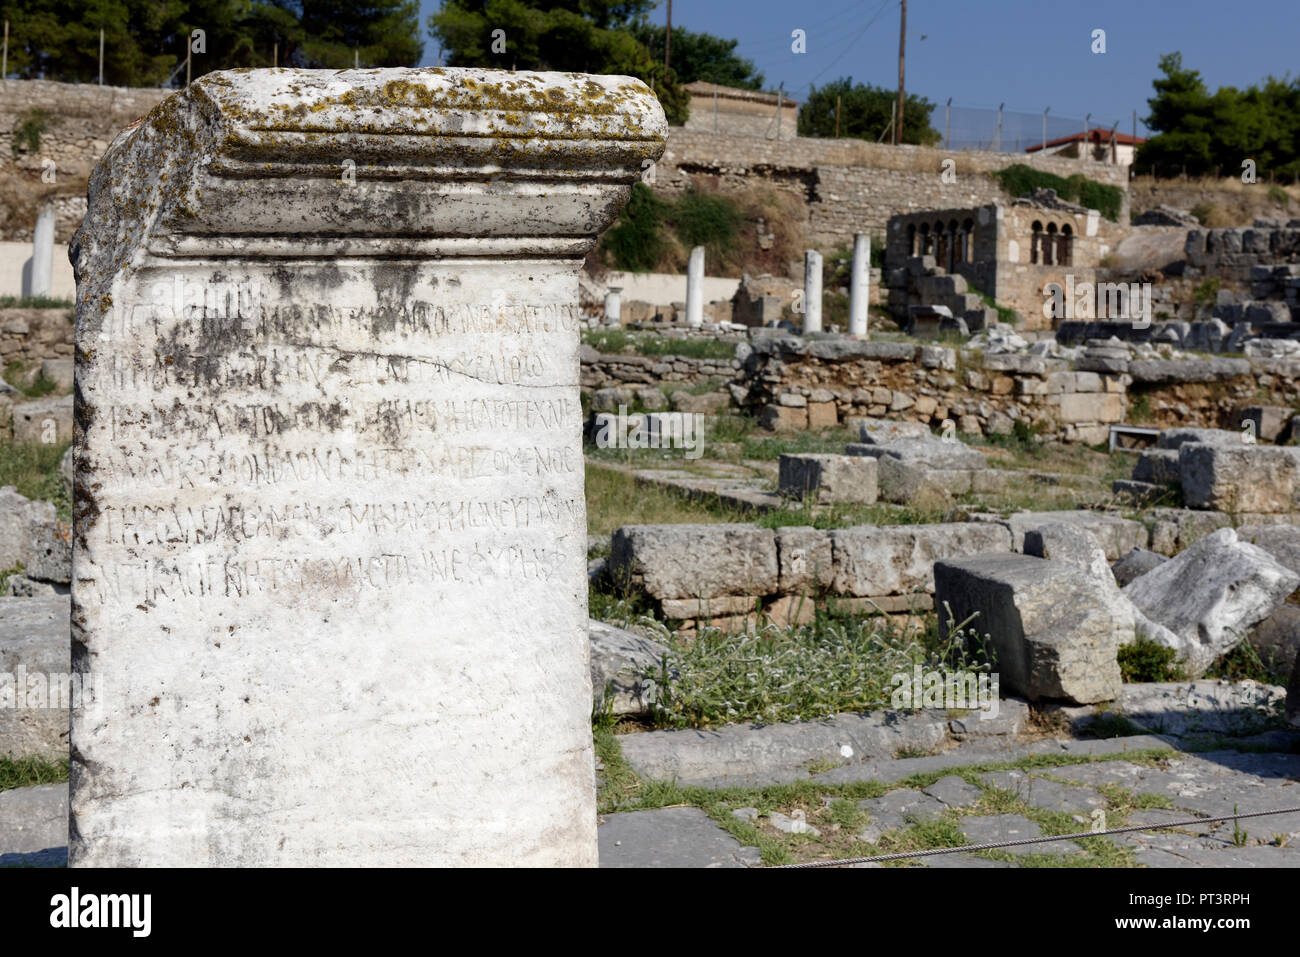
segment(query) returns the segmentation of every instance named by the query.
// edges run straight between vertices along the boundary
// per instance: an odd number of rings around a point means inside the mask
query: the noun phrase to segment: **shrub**
[[[46,131],[49,115],[43,108],[32,108],[20,116],[18,124],[15,128],[12,143],[12,152],[16,156],[25,149],[30,152],[35,152],[39,150],[42,135]]]
[[[629,202],[620,213],[618,222],[606,232],[602,242],[602,250],[618,269],[633,272],[647,272],[655,269],[666,249],[666,244],[661,234],[661,225],[669,204],[657,198],[648,186],[638,182],[633,185]]]
[[[725,258],[735,246],[744,215],[738,205],[728,197],[715,193],[706,193],[690,190],[677,199],[670,209],[667,216],[679,239],[687,249],[704,245],[707,259],[717,262]]]
[[[1194,292],[1194,301],[1197,306],[1211,306],[1215,304],[1221,284],[1221,277],[1215,276],[1206,279],[1198,284]]]
[[[1118,221],[1123,199],[1123,191],[1117,187],[1103,184],[1076,173],[1067,179],[1036,169],[1025,164],[1014,164],[992,174],[1009,194],[1016,197],[1026,196],[1036,188],[1053,188],[1061,199],[1076,202],[1097,210],[1110,221]]]
[[[1118,662],[1121,670],[1122,680],[1126,682],[1159,682],[1184,679],[1183,669],[1175,661],[1175,650],[1162,645],[1144,636],[1139,636],[1135,642],[1120,647],[1118,654]]]

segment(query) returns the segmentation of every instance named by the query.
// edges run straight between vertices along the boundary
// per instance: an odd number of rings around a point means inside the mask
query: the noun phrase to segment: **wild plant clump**
[[[658,686],[654,722],[663,727],[703,727],[746,721],[774,722],[821,718],[837,713],[889,708],[896,675],[912,676],[915,666],[944,675],[955,672],[984,673],[991,669],[985,649],[988,637],[962,626],[950,627],[946,638],[940,642],[932,620],[928,629],[898,627],[887,617],[840,617],[820,611],[812,623],[797,626],[763,625],[738,634],[707,626],[690,639],[680,638],[652,619],[643,620],[671,650],[658,669],[648,670],[641,675]]]

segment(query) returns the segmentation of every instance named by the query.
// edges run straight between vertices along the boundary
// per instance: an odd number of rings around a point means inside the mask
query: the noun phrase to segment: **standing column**
[[[851,272],[849,321],[849,335],[866,336],[868,331],[869,270],[870,256],[870,242],[869,235],[865,233],[856,233],[854,239]]]
[[[591,866],[597,863],[579,374],[578,274],[585,256],[665,143],[665,117],[650,90],[631,77],[450,69],[280,70],[209,72],[116,139],[90,180],[88,213],[72,246],[78,282],[73,670],[99,675],[97,706],[72,711],[71,861],[76,866]]]
[[[52,280],[53,246],[55,226],[55,211],[52,205],[45,205],[39,211],[34,231],[34,235],[30,295],[47,297],[51,294]]]
[[[703,246],[698,246],[693,248],[689,256],[687,272],[686,313],[688,327],[700,327],[703,322],[703,284],[705,251]]]
[[[621,287],[608,287],[604,300],[604,319],[607,324],[618,325],[621,321]]]
[[[805,252],[804,312],[803,333],[822,331],[822,268],[823,258],[819,252],[810,249]]]

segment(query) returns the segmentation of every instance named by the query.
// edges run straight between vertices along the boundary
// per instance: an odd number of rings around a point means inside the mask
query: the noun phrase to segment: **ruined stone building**
[[[900,266],[913,257],[933,257],[935,268],[964,277],[969,287],[1020,313],[1026,329],[1051,329],[1052,323],[1042,310],[1050,283],[1063,287],[1095,282],[1098,267],[1127,229],[1102,218],[1097,211],[1061,201],[1048,189],[1030,198],[966,208],[930,210],[891,216],[887,231],[886,260],[892,266]],[[907,304],[925,301],[925,289],[913,280],[905,295],[891,296],[891,307],[905,312]]]

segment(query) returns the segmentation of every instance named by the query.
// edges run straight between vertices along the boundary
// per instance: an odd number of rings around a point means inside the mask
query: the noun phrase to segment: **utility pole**
[[[997,112],[996,135],[996,144],[994,150],[996,152],[1002,152],[1002,118],[1004,103],[1000,103]]]
[[[841,95],[837,94],[835,121],[835,138],[838,139],[840,134]]]
[[[1116,121],[1112,127],[1110,135],[1110,141],[1111,165],[1118,165],[1117,156],[1117,133],[1118,121]]]
[[[1042,138],[1041,155],[1046,155],[1045,151],[1047,143],[1047,115],[1050,110],[1050,106],[1043,110],[1042,131]]]
[[[7,51],[9,28],[9,22],[6,18],[4,22],[3,33],[3,51],[0,55],[0,80],[7,78]]]
[[[667,16],[665,40],[665,71],[669,70],[670,62],[670,54],[672,23],[672,0],[667,0]]]
[[[104,31],[102,26],[99,32],[99,56],[98,79],[98,85],[103,86],[103,71],[104,49]]]
[[[904,63],[906,28],[906,10],[907,0],[900,0],[901,5],[900,24],[899,69],[897,108],[895,114],[894,134],[893,141],[896,146],[902,143],[902,132],[904,109]]]
[[[949,148],[950,115],[951,97],[948,97],[945,108],[945,134],[944,138],[945,144],[945,149]]]
[[[273,67],[278,67],[278,41],[273,44]]]
[[[185,38],[187,48],[186,59],[186,89],[190,85],[191,77],[191,56],[192,46],[189,33],[186,33]]]
[[[354,69],[359,69],[359,48],[354,46]]]
[[[1137,129],[1137,125],[1136,108],[1132,112],[1132,135],[1134,142],[1134,146],[1136,149]]]
[[[1085,115],[1085,122],[1082,159],[1091,159],[1091,150],[1089,141],[1090,113]]]

